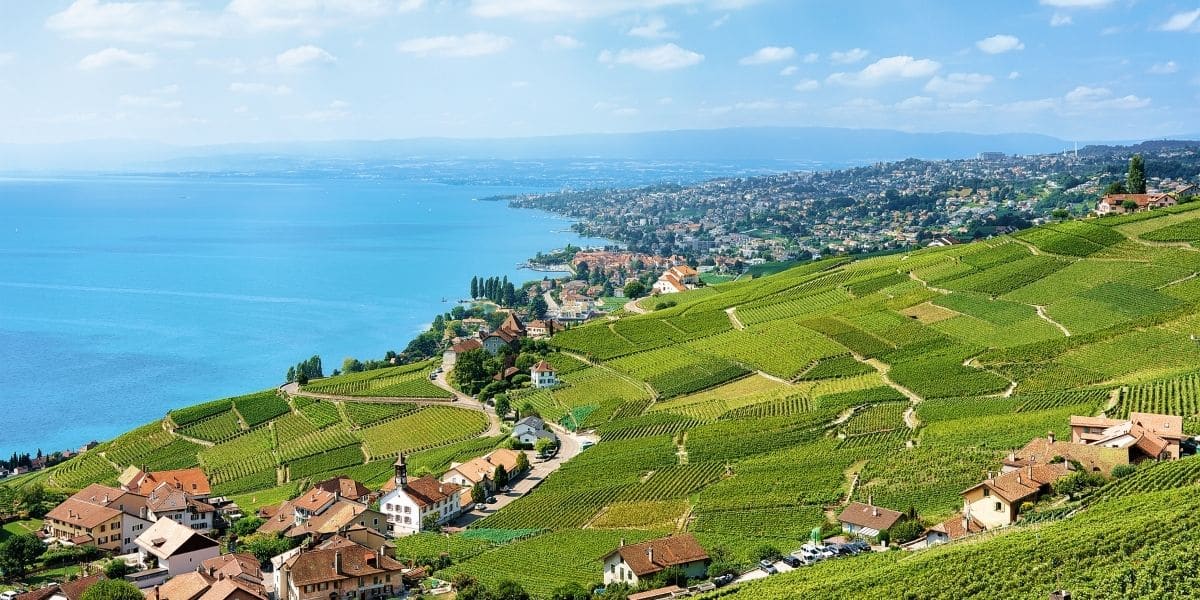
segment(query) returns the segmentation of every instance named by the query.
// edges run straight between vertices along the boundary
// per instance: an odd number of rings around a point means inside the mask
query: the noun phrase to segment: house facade
[[[631,545],[625,545],[623,539],[621,545],[603,558],[603,580],[605,584],[624,583],[636,588],[641,580],[654,575],[670,567],[678,567],[690,578],[704,578],[710,561],[706,552],[692,534],[684,534]]]
[[[394,537],[399,537],[419,533],[425,518],[430,515],[435,515],[439,526],[453,518],[461,512],[460,494],[461,488],[458,484],[440,482],[431,476],[408,480],[405,458],[401,453],[395,464],[395,475],[384,488],[384,493],[380,500],[381,511],[386,517]]]
[[[282,563],[277,573],[276,600],[372,600],[398,597],[404,595],[403,565],[380,550],[372,550],[340,537],[335,543],[312,550],[301,551]]]
[[[556,370],[546,361],[542,360],[532,367],[530,371],[531,379],[531,385],[536,388],[541,388],[552,387],[559,384]]]
[[[93,545],[102,550],[117,552],[123,550],[122,511],[102,505],[87,502],[71,497],[46,514],[43,524],[43,530],[47,535],[75,545]]]
[[[523,444],[532,445],[536,444],[539,439],[547,439],[553,444],[558,444],[557,436],[552,432],[548,430],[543,420],[537,417],[530,416],[517,421],[512,430],[511,437],[515,438]]]
[[[1163,193],[1154,193],[1150,194],[1110,194],[1103,197],[1097,204],[1096,213],[1101,216],[1112,214],[1123,214],[1131,212],[1161,208],[1177,204],[1176,198],[1169,194]],[[1132,202],[1136,206],[1131,210],[1126,208],[1125,202]]]
[[[663,294],[683,292],[696,287],[699,283],[699,272],[686,265],[678,265],[670,268],[659,277],[652,287],[653,292],[657,294]]]
[[[963,504],[963,514],[968,514],[987,529],[1006,526],[1017,521],[1020,513],[1020,506],[1025,502],[1034,502],[1041,496],[1049,492],[1052,483],[1070,472],[1069,463],[1060,462],[1051,464],[1029,465],[1020,469],[992,477],[962,492]]]
[[[447,349],[443,353],[442,367],[446,369],[452,369],[459,355],[470,350],[483,348],[483,344],[478,340],[473,338],[460,341],[452,345]]]
[[[158,567],[167,569],[168,576],[172,577],[198,569],[206,561],[220,556],[220,543],[170,518],[162,517],[134,541],[139,549],[141,564],[145,567],[157,562]]]
[[[48,513],[44,531],[50,536],[70,541],[71,537],[62,537],[73,530],[84,544],[95,544],[97,540],[105,539],[103,549],[111,549],[114,542],[119,544],[118,552],[129,553],[138,551],[133,541],[143,531],[153,523],[147,507],[147,497],[99,484],[92,484],[70,497],[75,501],[115,510],[120,513],[120,523],[115,541],[111,522],[103,532],[82,533],[79,527],[66,527],[63,522],[54,523]],[[80,525],[80,519],[67,519],[66,525]],[[67,517],[71,516],[71,509],[80,507],[74,503],[68,508]],[[92,542],[86,542],[86,536],[92,536]],[[51,511],[57,516],[63,516],[61,512]]]
[[[168,482],[162,482],[150,492],[146,499],[146,505],[148,509],[148,518],[152,521],[156,521],[161,518],[169,518],[196,531],[207,532],[214,530],[216,510],[213,506],[194,497]]]
[[[838,517],[843,532],[848,534],[874,538],[879,536],[881,532],[888,530],[905,517],[902,513],[873,505],[873,503],[850,502]]]

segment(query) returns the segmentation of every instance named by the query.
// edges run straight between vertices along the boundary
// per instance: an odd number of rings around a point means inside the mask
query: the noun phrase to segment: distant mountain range
[[[110,140],[40,145],[0,144],[0,171],[59,170],[87,171],[270,170],[328,161],[371,162],[405,160],[532,160],[567,159],[778,163],[782,169],[803,166],[825,168],[907,158],[948,159],[972,157],[981,152],[1028,154],[1057,152],[1072,148],[1075,143],[1041,134],[977,134],[953,132],[915,133],[891,130],[814,127],[750,127],[740,128],[486,139],[423,138],[370,141],[331,141],[227,144],[202,146],[180,146],[151,142]]]

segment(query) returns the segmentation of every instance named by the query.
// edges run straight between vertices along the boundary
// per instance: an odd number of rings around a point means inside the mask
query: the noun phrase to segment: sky
[[[312,0],[104,1],[0,0],[0,143],[41,143],[117,139],[160,141],[183,145],[270,141],[436,137],[507,137],[767,125],[889,128],[908,131],[1031,132],[1078,140],[1143,139],[1200,132],[1200,0],[1004,0],[957,2],[898,0]]]

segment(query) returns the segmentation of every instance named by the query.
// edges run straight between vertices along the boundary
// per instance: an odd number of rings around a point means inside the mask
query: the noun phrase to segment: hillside
[[[928,523],[937,523],[961,508],[960,492],[998,469],[1004,453],[1050,431],[1066,432],[1069,415],[1124,416],[1135,410],[1182,415],[1186,433],[1200,433],[1200,249],[1200,203],[1106,219],[1057,223],[988,241],[852,260],[830,259],[774,275],[671,295],[676,306],[568,329],[552,338],[563,386],[519,393],[512,404],[530,403],[547,419],[597,431],[602,442],[565,464],[532,493],[473,525],[476,536],[399,539],[397,555],[426,556],[447,552],[454,563],[442,575],[465,571],[486,582],[540,569],[524,586],[540,598],[562,583],[599,580],[601,558],[621,537],[634,540],[686,529],[727,563],[748,565],[761,544],[791,551],[851,499],[917,512]],[[264,392],[182,409],[34,478],[53,487],[78,488],[94,481],[111,481],[129,463],[161,468],[202,465],[214,481],[214,494],[234,494],[248,507],[294,493],[308,479],[343,471],[373,486],[385,480],[396,452],[414,452],[410,463],[434,470],[495,445],[486,413],[454,406],[425,376],[429,363],[317,381],[292,397]],[[866,597],[959,597],[964,591],[990,597],[1043,597],[1060,582],[1079,591],[1076,598],[1138,596],[1151,589],[1185,589],[1172,568],[1190,539],[1196,501],[1143,493],[1194,484],[1200,476],[1191,459],[1144,468],[1075,506],[1077,514],[1048,510],[1043,523],[915,554],[891,553],[828,563],[741,589],[741,597],[826,597],[851,587]],[[306,399],[303,393],[396,398],[393,404]],[[1086,560],[1092,567],[1064,568]]]

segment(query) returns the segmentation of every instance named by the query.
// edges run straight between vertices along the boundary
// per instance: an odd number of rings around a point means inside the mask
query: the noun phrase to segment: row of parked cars
[[[811,542],[806,543],[799,549],[783,557],[780,562],[792,568],[810,565],[824,560],[846,556],[856,555],[870,550],[870,544],[861,540],[855,540],[850,542],[835,544],[819,544]],[[769,575],[778,572],[774,561],[765,559],[759,562],[759,568]]]

